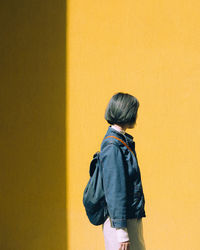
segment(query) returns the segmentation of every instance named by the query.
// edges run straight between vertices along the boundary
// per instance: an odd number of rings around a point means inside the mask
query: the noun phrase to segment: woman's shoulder
[[[119,147],[120,145],[116,139],[112,138],[106,138],[106,135],[102,141],[101,146],[101,150],[102,150],[108,146],[111,147]]]
[[[109,148],[116,147],[120,148],[119,149],[123,147],[126,142],[126,136],[122,134],[118,131],[115,130],[117,129],[113,129],[110,125],[102,141],[101,146],[101,150],[107,149],[109,145]]]

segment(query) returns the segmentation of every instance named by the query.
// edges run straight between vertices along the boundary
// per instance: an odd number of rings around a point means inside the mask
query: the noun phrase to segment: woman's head
[[[119,92],[112,97],[108,104],[105,114],[105,118],[109,124],[114,125],[112,124],[116,124],[120,126],[129,125],[130,125],[132,128],[136,121],[139,104],[138,100],[133,96],[129,94],[125,93]]]

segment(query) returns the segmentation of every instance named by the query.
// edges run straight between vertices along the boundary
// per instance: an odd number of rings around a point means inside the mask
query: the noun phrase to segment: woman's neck
[[[116,124],[115,124],[110,127],[112,127],[118,131],[123,134],[125,134],[125,132],[126,128],[124,128]]]

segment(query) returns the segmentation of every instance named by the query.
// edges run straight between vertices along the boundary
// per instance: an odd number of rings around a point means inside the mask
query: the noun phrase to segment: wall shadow
[[[1,35],[0,73],[1,77],[0,98],[0,149],[1,153],[0,186],[1,205],[0,210],[1,230],[0,249],[5,250],[9,249],[16,250],[66,250],[66,126],[65,122],[66,110],[66,0],[55,0],[43,1],[33,0],[27,1],[23,0],[15,1],[8,0],[1,3],[0,13]]]

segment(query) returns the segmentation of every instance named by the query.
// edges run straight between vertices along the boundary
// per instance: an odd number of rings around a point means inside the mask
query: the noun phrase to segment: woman
[[[124,93],[119,92],[112,97],[107,107],[105,114],[105,118],[110,125],[104,138],[101,145],[101,156],[103,180],[105,195],[109,217],[102,226],[106,250],[145,250],[145,245],[143,237],[142,217],[146,217],[144,207],[145,202],[142,185],[140,171],[135,150],[135,143],[132,136],[125,132],[127,128],[133,128],[136,122],[137,112],[139,106],[139,102],[134,96]]]

